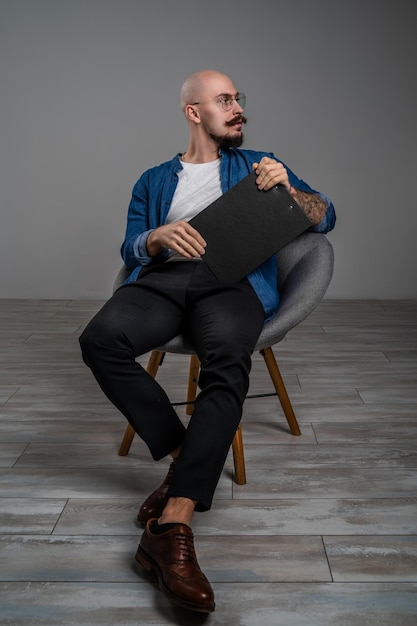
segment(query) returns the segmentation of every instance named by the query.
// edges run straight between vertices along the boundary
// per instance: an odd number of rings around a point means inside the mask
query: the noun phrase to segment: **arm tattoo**
[[[327,209],[327,204],[321,197],[314,193],[301,191],[291,186],[290,193],[313,224],[314,225],[319,224],[325,216]]]

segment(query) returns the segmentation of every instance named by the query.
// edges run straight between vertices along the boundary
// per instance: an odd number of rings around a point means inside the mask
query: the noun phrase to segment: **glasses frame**
[[[191,105],[208,104],[214,102],[220,105],[225,112],[230,111],[233,107],[233,102],[237,102],[242,109],[244,109],[246,105],[246,94],[242,93],[238,93],[234,96],[224,93],[226,94],[221,94],[212,100],[211,101],[203,102],[200,101],[191,103]],[[221,99],[227,98],[222,103]]]

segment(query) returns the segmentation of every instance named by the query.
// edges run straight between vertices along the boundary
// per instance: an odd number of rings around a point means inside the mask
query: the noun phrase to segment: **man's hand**
[[[158,227],[149,234],[147,241],[147,248],[149,256],[153,257],[160,253],[163,248],[171,249],[188,259],[199,258],[204,254],[206,245],[205,241],[196,229],[194,229],[187,221],[182,220]]]
[[[263,157],[259,163],[254,163],[253,168],[256,172],[257,176],[256,183],[259,189],[266,191],[279,184],[283,185],[296,201],[307,216],[311,221],[313,225],[319,224],[323,219],[326,213],[327,205],[325,201],[316,193],[300,191],[290,185],[287,171],[282,164],[268,157]]]
[[[290,185],[287,171],[283,164],[275,160],[268,157],[263,157],[259,163],[253,163],[253,168],[257,174],[256,183],[259,189],[267,191],[268,190],[279,184],[283,185],[290,192]]]

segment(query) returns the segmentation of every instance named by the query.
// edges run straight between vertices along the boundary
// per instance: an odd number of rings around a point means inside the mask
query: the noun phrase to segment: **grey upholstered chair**
[[[306,232],[287,245],[276,254],[279,271],[278,287],[280,295],[280,304],[276,315],[266,323],[258,340],[255,350],[260,351],[263,356],[289,426],[290,432],[294,435],[301,435],[300,429],[276,361],[272,347],[283,339],[289,331],[304,320],[314,309],[324,296],[332,277],[334,258],[333,249],[325,235],[311,232]],[[152,351],[147,367],[148,371],[154,378],[166,352],[191,355],[187,399],[187,413],[192,414],[192,403],[197,393],[199,362],[191,344],[180,334],[164,345]],[[235,470],[235,480],[237,484],[246,484],[246,476],[241,426],[239,426],[232,445]],[[128,424],[119,451],[119,456],[127,455],[135,434],[134,429]],[[123,266],[114,283],[115,290],[125,281],[129,271]]]

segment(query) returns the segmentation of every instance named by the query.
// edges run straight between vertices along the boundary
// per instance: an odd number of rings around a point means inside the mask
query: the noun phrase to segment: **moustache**
[[[238,114],[232,121],[226,122],[226,126],[233,126],[238,123],[246,124],[247,123],[247,119],[244,115],[240,114]]]

